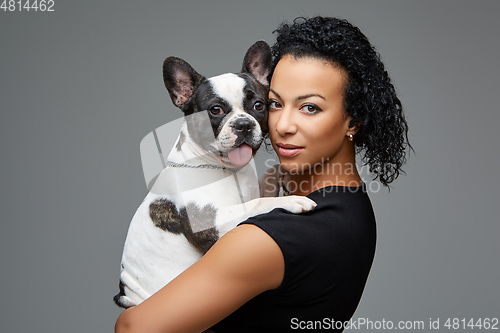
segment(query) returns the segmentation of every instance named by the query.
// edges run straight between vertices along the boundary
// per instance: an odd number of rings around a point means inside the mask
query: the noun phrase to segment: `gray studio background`
[[[442,331],[445,318],[500,318],[499,265],[499,151],[498,146],[499,106],[498,24],[499,1],[178,1],[55,1],[55,13],[0,11],[0,87],[1,229],[0,233],[1,301],[0,320],[2,332],[111,332],[121,310],[111,301],[118,288],[118,278],[122,247],[130,220],[146,193],[139,152],[140,140],[152,130],[180,116],[180,111],[173,107],[162,82],[162,62],[168,55],[180,56],[206,77],[239,69],[245,50],[258,39],[274,42],[272,32],[281,21],[318,14],[343,17],[358,26],[377,47],[403,101],[410,128],[410,139],[416,151],[405,169],[407,173],[395,182],[392,190],[370,193],[378,221],[378,241],[376,257],[362,300],[354,317],[376,321],[423,320],[428,331],[428,320],[440,318]]]

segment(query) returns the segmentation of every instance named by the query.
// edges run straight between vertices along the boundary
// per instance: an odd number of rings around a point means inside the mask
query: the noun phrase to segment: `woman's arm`
[[[115,333],[142,332],[152,333],[189,332],[201,332],[223,319],[253,297],[267,290],[278,288],[282,281],[284,272],[284,262],[283,255],[279,247],[267,233],[253,225],[241,225],[226,234],[198,261],[163,288],[139,305],[124,311],[117,320],[115,328]]]

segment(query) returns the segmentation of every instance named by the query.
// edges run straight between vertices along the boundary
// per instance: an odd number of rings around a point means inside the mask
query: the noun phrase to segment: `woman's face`
[[[349,127],[350,117],[346,117],[343,107],[343,97],[345,77],[345,71],[323,60],[308,57],[297,59],[287,54],[278,62],[271,80],[269,98],[269,133],[272,144],[279,157],[281,165],[288,171],[301,173],[327,161],[330,163],[343,162],[348,150],[353,148],[352,142],[348,141],[347,135],[353,131]]]

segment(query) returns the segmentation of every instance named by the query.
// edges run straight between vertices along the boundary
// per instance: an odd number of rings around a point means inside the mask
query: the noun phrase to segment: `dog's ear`
[[[260,83],[267,87],[269,86],[268,76],[271,70],[272,62],[272,55],[271,50],[268,44],[264,41],[256,41],[248,50],[244,58],[242,69],[242,73],[249,73],[253,75]]]
[[[198,86],[204,79],[204,77],[196,72],[189,64],[180,58],[172,57],[168,57],[163,64],[163,77],[165,86],[168,91],[173,103],[182,110],[186,107],[189,100]]]

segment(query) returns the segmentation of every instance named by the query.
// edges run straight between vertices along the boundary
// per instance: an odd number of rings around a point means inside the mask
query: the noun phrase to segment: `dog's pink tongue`
[[[231,163],[237,166],[241,166],[245,165],[249,162],[252,157],[252,149],[249,145],[245,144],[243,144],[240,146],[235,148],[228,152],[228,156]]]

